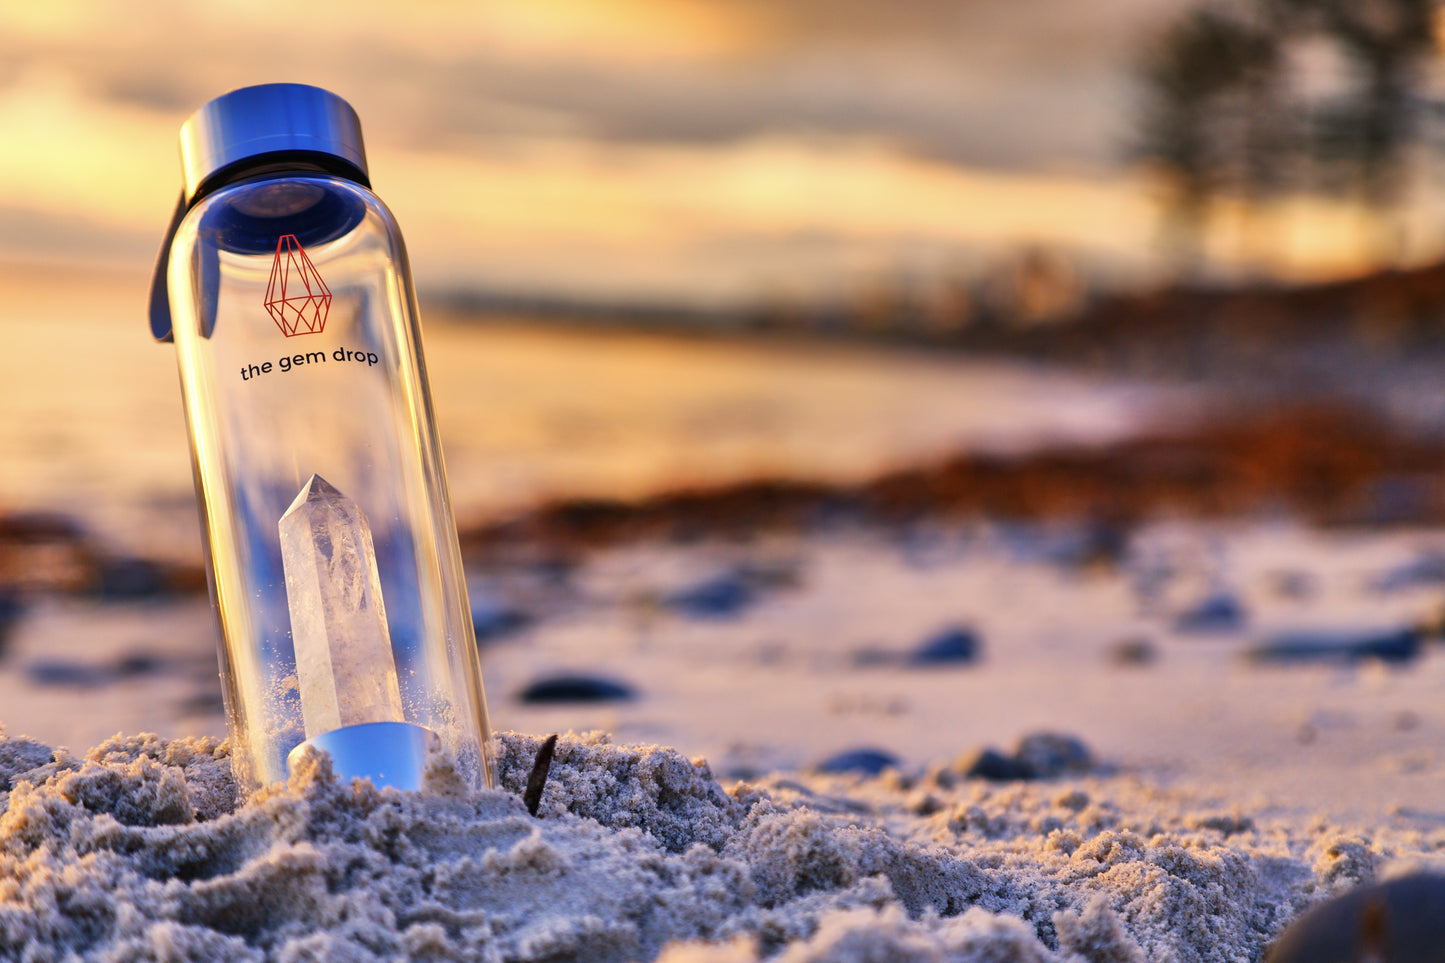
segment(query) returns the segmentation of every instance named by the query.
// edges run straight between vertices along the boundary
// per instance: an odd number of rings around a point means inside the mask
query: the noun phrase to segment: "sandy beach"
[[[6,809],[0,820],[0,958],[173,959],[819,960],[1253,960],[1300,910],[1352,885],[1431,865],[1445,838],[1438,798],[1445,661],[1422,628],[1401,654],[1351,656],[1348,646],[1424,626],[1439,603],[1445,533],[1325,532],[1287,522],[1178,522],[1142,527],[1113,564],[1081,555],[1078,529],[1065,525],[922,525],[602,549],[571,569],[517,565],[474,573],[472,592],[492,713],[503,734],[498,791],[482,794],[416,796],[344,786],[310,771],[240,807],[229,775],[205,602],[49,602],[19,623],[0,667],[0,698],[12,727],[0,750]],[[565,732],[537,819],[519,800],[541,733]],[[1306,639],[1335,647],[1330,654],[1271,661],[1261,647]]]
[[[785,961],[950,960],[1101,961],[1258,959],[1266,941],[1304,905],[1379,875],[1416,868],[1440,842],[1440,834],[1380,826],[1366,832],[1317,819],[1256,818],[1121,776],[1080,776],[1007,786],[983,784],[946,765],[918,775],[772,777],[723,789],[705,764],[665,748],[615,746],[596,734],[562,741],[538,818],[529,816],[518,798],[537,740],[503,735],[499,791],[467,796],[444,766],[433,769],[431,792],[417,794],[340,785],[317,756],[280,787],[236,810],[225,749],[214,740],[117,736],[80,757],[14,738],[0,743],[7,808],[0,820],[0,949],[12,959],[392,959]]]
[[[438,759],[429,795],[336,784],[321,764],[243,804],[230,778],[210,607],[201,590],[183,491],[164,494],[162,459],[139,461],[109,499],[86,495],[117,443],[160,451],[157,426],[136,415],[145,439],[78,435],[56,450],[14,442],[18,506],[45,508],[43,478],[72,479],[45,513],[13,512],[3,528],[13,593],[0,654],[0,960],[401,959],[751,961],[1254,961],[1302,911],[1354,886],[1438,865],[1445,820],[1440,804],[1445,658],[1438,645],[1445,589],[1443,504],[1422,481],[1443,457],[1431,440],[1337,409],[1288,409],[1198,428],[1209,386],[1152,385],[1011,364],[836,348],[441,325],[442,425],[465,438],[453,462],[472,608],[500,761],[496,790],[467,797]],[[513,411],[495,412],[461,374],[485,360],[539,385],[593,384],[607,414],[584,417],[588,399],[560,389],[512,392]],[[539,740],[563,733],[536,817],[520,801]],[[503,496],[508,477],[536,492],[531,510]]]
[[[422,4],[51,0],[0,9],[0,963],[1445,963],[1445,178],[1445,16],[1439,3],[1150,0],[877,3],[864,0],[574,0]]]

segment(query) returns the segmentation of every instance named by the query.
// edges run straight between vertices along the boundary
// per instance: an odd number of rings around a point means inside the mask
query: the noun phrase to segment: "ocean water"
[[[545,499],[584,495],[634,497],[682,485],[713,484],[763,475],[855,481],[892,467],[964,449],[1015,449],[1059,441],[1088,442],[1118,437],[1182,401],[1179,393],[1142,385],[1099,382],[1053,370],[932,353],[865,346],[807,345],[557,328],[516,321],[475,322],[428,311],[423,299],[424,346],[456,509],[462,524],[516,512]],[[198,535],[188,451],[172,347],[151,342],[144,318],[144,278],[123,275],[79,277],[63,271],[0,269],[0,329],[6,348],[0,355],[6,414],[0,422],[0,510],[57,510],[74,515],[117,546],[167,554],[194,555]]]

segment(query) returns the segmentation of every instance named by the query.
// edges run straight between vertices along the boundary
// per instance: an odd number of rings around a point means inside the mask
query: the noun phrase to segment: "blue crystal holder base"
[[[425,727],[403,722],[375,722],[344,727],[311,738],[297,745],[288,755],[288,767],[293,771],[307,746],[329,755],[336,775],[344,784],[355,778],[369,779],[378,789],[387,787],[413,791],[422,789],[429,746],[437,737]]]

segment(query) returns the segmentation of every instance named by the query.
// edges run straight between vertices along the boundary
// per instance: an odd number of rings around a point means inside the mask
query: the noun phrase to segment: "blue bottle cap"
[[[331,155],[353,166],[365,179],[367,167],[359,117],[344,99],[321,88],[299,84],[279,83],[245,87],[215,98],[195,112],[181,127],[180,139],[185,199],[189,203],[210,176],[232,165],[269,154],[292,154],[296,152]]]
[[[172,341],[172,326],[166,279],[166,268],[173,236],[198,194],[226,181],[215,176],[230,169],[249,170],[273,160],[279,163],[307,161],[370,186],[359,117],[343,98],[315,86],[279,83],[240,88],[216,98],[201,107],[183,124],[180,132],[183,190],[159,252],[152,280],[148,315],[153,336],[160,341]]]

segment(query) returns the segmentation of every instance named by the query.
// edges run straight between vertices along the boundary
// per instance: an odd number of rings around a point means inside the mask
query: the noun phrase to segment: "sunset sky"
[[[1184,0],[912,0],[532,0],[517,2],[312,3],[55,0],[0,5],[0,263],[102,264],[146,272],[179,187],[176,128],[203,101],[235,87],[274,80],[318,84],[347,97],[363,119],[375,188],[399,216],[423,286],[557,297],[728,306],[769,296],[836,297],[868,275],[974,273],[1032,243],[1064,250],[1092,273],[1128,281],[1159,271],[1158,219],[1148,182],[1129,162],[1134,65],[1143,38],[1183,7]],[[1359,255],[1348,239],[1349,211],[1295,206],[1267,269],[1296,275],[1349,269]]]

